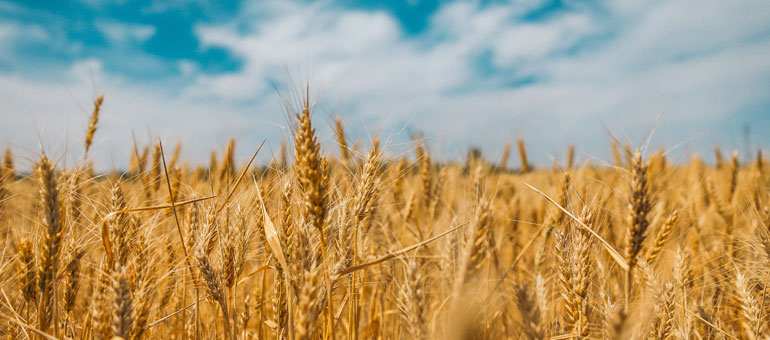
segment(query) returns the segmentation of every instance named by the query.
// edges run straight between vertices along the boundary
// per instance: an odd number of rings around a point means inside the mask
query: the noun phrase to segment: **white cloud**
[[[0,23],[0,39],[4,44],[13,43],[17,43],[22,41],[33,42],[42,42],[49,39],[49,35],[43,28],[38,25],[23,25],[11,22],[6,22],[4,23]]]
[[[198,0],[152,0],[143,2],[142,12],[146,14],[161,14],[173,11],[187,11],[192,7],[197,7],[204,13],[211,15],[220,13],[222,7],[228,6],[225,4],[214,1]]]
[[[101,9],[102,8],[108,5],[123,5],[129,1],[127,0],[111,0],[107,1],[103,0],[80,0],[80,2],[88,6]]]
[[[111,43],[121,46],[132,44],[142,44],[153,36],[155,35],[156,30],[154,26],[113,21],[109,21],[101,20],[96,23],[97,27]]]
[[[197,64],[193,61],[189,60],[182,60],[177,63],[179,70],[182,74],[186,76],[193,75],[199,68]]]
[[[50,36],[43,28],[37,25],[24,25],[8,21],[10,22],[0,22],[0,45],[4,47],[0,51],[0,70],[5,63],[12,64],[16,61],[17,57],[16,51],[21,45],[32,43],[45,43],[50,41]]]
[[[577,39],[587,36],[595,29],[594,24],[588,15],[582,14],[564,15],[556,22],[510,25],[499,32],[492,42],[492,48],[495,53],[495,63],[501,67],[515,67],[521,63],[533,62],[535,58],[545,58],[552,54],[574,45]]]

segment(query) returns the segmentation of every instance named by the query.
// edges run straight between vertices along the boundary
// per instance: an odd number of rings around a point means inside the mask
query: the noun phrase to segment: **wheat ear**
[[[96,131],[100,112],[104,97],[103,94],[99,94],[94,102],[94,106],[87,130],[85,140],[85,153],[87,154],[92,144],[94,135]]]
[[[56,286],[56,282],[58,270],[58,256],[60,251],[63,231],[60,218],[59,193],[54,167],[43,152],[38,169],[42,215],[41,222],[44,232],[41,244],[38,277],[38,283],[41,294],[40,305],[38,310],[39,318],[39,323],[41,330],[48,330],[52,321],[54,325],[54,334],[58,333]]]

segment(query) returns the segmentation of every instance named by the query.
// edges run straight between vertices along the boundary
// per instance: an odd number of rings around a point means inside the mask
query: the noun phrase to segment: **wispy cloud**
[[[115,21],[101,20],[96,22],[96,25],[105,37],[112,43],[118,46],[123,46],[129,44],[141,44],[145,42],[155,34],[155,27],[148,25],[131,24]]]
[[[21,49],[26,44],[31,42],[44,43],[49,43],[50,37],[44,28],[38,25],[22,25],[11,22],[0,23],[0,45],[7,47],[0,50],[0,70],[3,64],[12,64],[16,62],[17,55],[12,51],[15,49]]]
[[[347,7],[335,2],[301,2],[269,1],[244,4],[232,20],[200,23],[194,27],[200,51],[223,50],[239,60],[239,67],[229,71],[205,72],[195,59],[182,58],[171,63],[179,73],[150,82],[104,67],[97,56],[84,59],[61,71],[62,77],[32,80],[0,73],[0,101],[7,101],[11,124],[0,128],[4,137],[31,148],[29,114],[62,133],[69,118],[71,131],[79,131],[87,115],[87,107],[97,88],[109,90],[105,106],[104,149],[124,165],[131,136],[127,130],[148,131],[192,145],[187,151],[196,159],[203,161],[211,148],[232,133],[250,141],[265,137],[275,146],[286,125],[276,92],[290,81],[309,79],[322,100],[319,123],[324,125],[331,115],[343,114],[354,136],[365,138],[374,133],[389,135],[406,127],[424,130],[444,157],[459,157],[466,146],[477,145],[493,154],[518,135],[527,139],[536,162],[545,163],[549,155],[558,157],[566,144],[575,143],[584,154],[608,158],[604,124],[618,137],[638,144],[660,114],[666,112],[653,144],[670,146],[687,140],[690,148],[704,152],[716,141],[739,147],[741,126],[748,123],[757,131],[770,128],[770,58],[770,22],[770,4],[763,2],[614,2],[602,6],[568,2],[565,6],[543,10],[547,4],[533,1],[510,5],[457,2],[445,4],[429,16],[426,28],[415,34],[405,29],[401,20],[387,11]],[[156,34],[152,26],[129,26],[116,20],[98,26],[112,42],[140,44]],[[0,24],[0,40],[18,36],[18,30],[4,31]],[[755,142],[770,144],[770,136],[755,136]],[[407,134],[394,136],[394,143],[408,139]],[[45,92],[45,102],[37,97]]]

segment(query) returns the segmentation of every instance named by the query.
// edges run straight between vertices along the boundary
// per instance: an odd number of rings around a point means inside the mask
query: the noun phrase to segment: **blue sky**
[[[342,116],[352,139],[367,142],[374,135],[386,140],[395,155],[407,150],[410,133],[424,131],[435,153],[447,159],[460,159],[470,145],[482,147],[487,157],[496,160],[505,143],[524,137],[534,162],[547,165],[552,157],[563,158],[568,144],[576,144],[580,159],[610,160],[608,130],[622,141],[639,145],[658,121],[650,148],[666,147],[672,159],[685,160],[694,152],[710,157],[714,145],[744,150],[743,128],[750,127],[752,149],[770,146],[770,3],[766,1],[713,2],[693,1],[400,1],[208,1],[185,0],[155,1],[0,1],[0,116],[0,144],[31,160],[42,146],[47,152],[78,154],[93,98],[102,91],[106,96],[94,159],[100,167],[126,166],[133,137],[142,143],[160,137],[168,144],[184,142],[184,154],[194,161],[205,161],[213,148],[223,148],[229,136],[237,136],[243,158],[264,138],[269,142],[265,157],[276,151],[280,140],[288,135],[282,100],[307,80],[318,103],[315,120],[329,147],[333,139],[330,128],[334,116]]]

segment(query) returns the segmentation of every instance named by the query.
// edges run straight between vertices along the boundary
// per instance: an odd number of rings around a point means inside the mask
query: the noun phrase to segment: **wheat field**
[[[662,152],[651,152],[611,140],[613,153],[606,165],[576,164],[572,146],[564,163],[540,169],[528,164],[524,140],[518,140],[519,162],[512,161],[510,144],[498,162],[470,156],[465,163],[441,163],[423,140],[415,140],[413,154],[393,156],[376,138],[357,147],[345,134],[344,121],[337,119],[334,148],[323,148],[313,125],[313,106],[305,99],[290,113],[292,137],[273,161],[265,165],[235,159],[235,139],[207,164],[191,164],[183,160],[180,145],[170,152],[160,143],[134,146],[129,169],[96,174],[87,160],[64,169],[56,156],[40,152],[33,169],[15,169],[15,156],[8,150],[0,173],[0,231],[4,245],[0,254],[0,333],[9,339],[635,339],[768,339],[770,300],[765,298],[770,282],[770,177],[760,153],[751,164],[740,164],[737,153],[724,160],[718,148],[715,167],[694,156],[688,163],[671,163]],[[83,134],[85,160],[97,132],[102,96],[95,99],[92,120]],[[238,144],[258,152],[261,145]]]

